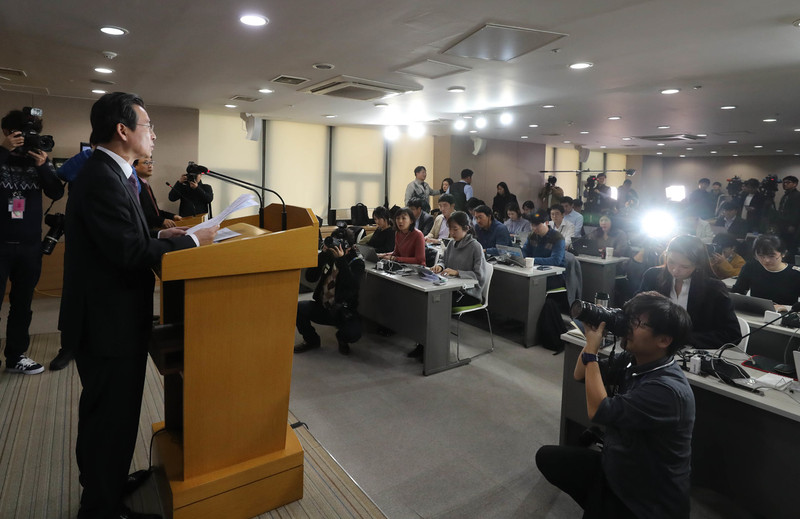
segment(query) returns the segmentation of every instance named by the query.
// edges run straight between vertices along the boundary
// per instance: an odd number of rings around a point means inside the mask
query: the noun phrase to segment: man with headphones
[[[318,256],[318,266],[310,269],[306,272],[306,278],[310,283],[319,280],[312,299],[298,302],[296,326],[304,341],[293,349],[295,353],[303,353],[321,347],[321,340],[311,323],[335,326],[339,352],[344,355],[349,355],[350,351],[349,343],[357,342],[361,336],[361,319],[357,311],[360,283],[365,271],[365,262],[355,246],[355,238],[351,229],[340,227],[324,240],[322,249]]]

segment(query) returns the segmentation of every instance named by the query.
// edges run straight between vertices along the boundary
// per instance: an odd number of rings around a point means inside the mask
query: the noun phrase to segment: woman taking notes
[[[379,254],[379,258],[392,260],[398,262],[425,265],[425,240],[422,232],[414,228],[415,220],[413,213],[409,208],[402,208],[395,214],[395,246],[393,251],[389,253]]]
[[[452,303],[453,307],[481,304],[481,291],[486,281],[487,267],[481,245],[469,232],[469,218],[466,213],[458,211],[453,213],[447,222],[452,240],[445,250],[443,257],[438,264],[433,267],[432,271],[450,277],[468,278],[477,280],[478,285],[453,294]]]
[[[741,269],[737,281],[731,291],[745,295],[749,289],[751,296],[771,300],[775,305],[777,311],[788,311],[798,300],[800,293],[800,267],[787,265],[783,260],[786,250],[779,238],[773,235],[760,235],[755,241],[753,247],[755,260],[749,262]]]

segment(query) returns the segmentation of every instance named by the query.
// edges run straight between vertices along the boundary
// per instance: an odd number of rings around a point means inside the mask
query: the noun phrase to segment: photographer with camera
[[[579,314],[585,325],[586,344],[574,367],[574,379],[585,382],[587,411],[590,421],[605,426],[602,452],[584,447],[544,446],[536,453],[536,464],[547,480],[567,493],[585,510],[584,517],[689,519],[690,512],[691,442],[695,416],[695,403],[692,389],[672,355],[686,342],[691,322],[686,310],[656,292],[646,292],[637,295],[625,304],[623,310],[610,311],[587,303],[581,304],[592,307]],[[598,354],[606,328],[620,325],[624,352],[607,360],[599,361]]]
[[[563,188],[556,186],[557,180],[556,176],[550,175],[547,179],[547,181],[538,194],[538,198],[540,210],[545,212],[549,210],[549,208],[556,204],[559,204],[564,196]]]
[[[209,206],[212,201],[214,196],[212,187],[203,183],[201,177],[203,173],[199,172],[188,172],[183,174],[169,192],[168,199],[171,201],[176,201],[180,199],[179,214],[182,217],[189,217],[197,215],[209,213]]]
[[[0,121],[4,138],[0,144],[0,199],[7,201],[7,208],[0,217],[0,293],[4,292],[7,281],[11,282],[5,353],[7,371],[28,374],[35,374],[43,372],[45,368],[25,355],[29,345],[29,327],[32,315],[31,306],[34,290],[40,276],[42,261],[42,192],[54,201],[60,199],[64,193],[64,187],[55,174],[55,169],[46,152],[52,150],[53,142],[52,137],[40,134],[42,127],[41,110],[33,108],[11,111]]]
[[[321,340],[311,323],[335,326],[339,352],[343,355],[349,355],[350,351],[349,343],[357,342],[361,336],[362,325],[358,311],[359,287],[365,271],[365,264],[363,258],[354,245],[355,239],[353,232],[345,227],[340,227],[324,240],[322,251],[318,254],[318,266],[307,270],[306,279],[310,282],[319,281],[313,295],[313,300],[298,301],[296,324],[298,332],[303,336],[303,343],[294,347],[294,353],[301,353],[321,347]]]

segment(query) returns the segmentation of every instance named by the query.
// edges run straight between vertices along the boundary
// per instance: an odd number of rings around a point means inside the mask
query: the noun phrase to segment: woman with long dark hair
[[[419,230],[414,228],[415,224],[415,218],[413,213],[409,208],[405,207],[396,212],[394,218],[396,230],[395,235],[395,246],[392,252],[377,255],[381,258],[406,263],[425,265],[425,242],[424,235]]]
[[[383,206],[378,206],[373,211],[373,218],[376,224],[376,229],[367,244],[375,249],[376,253],[385,253],[394,250],[395,244],[395,231],[392,225],[392,218],[388,209]]]
[[[689,344],[695,348],[708,349],[717,349],[727,343],[738,343],[741,338],[740,329],[728,291],[724,284],[715,278],[711,270],[706,247],[698,237],[687,235],[681,235],[672,239],[666,249],[666,265],[651,268],[644,274],[639,292],[655,290],[687,310],[692,320],[692,331],[689,338]]]
[[[519,204],[514,194],[510,193],[507,185],[504,181],[497,184],[497,193],[493,200],[492,211],[496,217],[500,222],[504,222],[507,218],[507,206],[511,203]]]
[[[788,265],[784,260],[787,249],[778,237],[773,235],[760,235],[755,241],[753,247],[754,259],[744,265],[731,291],[745,295],[749,289],[751,296],[772,300],[775,305],[777,311],[788,311],[793,304],[797,303],[800,290],[800,267]]]

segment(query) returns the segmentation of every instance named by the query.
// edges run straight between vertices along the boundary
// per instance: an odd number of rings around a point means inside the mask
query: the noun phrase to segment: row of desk
[[[686,372],[694,393],[696,404],[696,418],[692,441],[692,484],[713,490],[730,498],[735,504],[756,517],[782,518],[797,517],[797,501],[794,494],[800,470],[800,395],[795,393],[796,401],[791,395],[772,390],[765,391],[763,396],[726,385],[714,378],[696,375]],[[573,370],[579,354],[584,345],[584,340],[564,333],[565,350],[563,372],[560,445],[579,445],[579,436],[591,423],[588,419],[584,384],[573,379]],[[761,376],[760,372],[748,370],[754,377]]]

